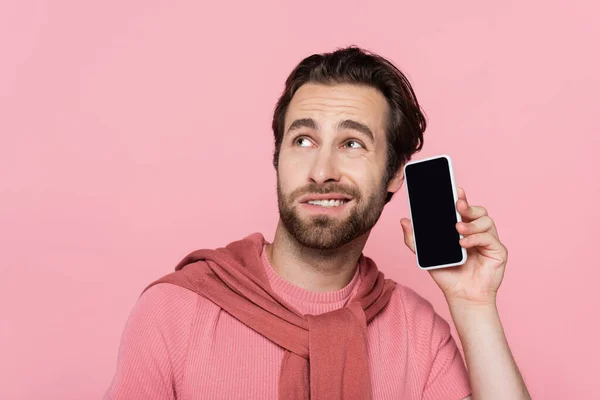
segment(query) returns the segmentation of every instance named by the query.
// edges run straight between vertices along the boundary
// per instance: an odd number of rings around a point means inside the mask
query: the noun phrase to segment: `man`
[[[326,54],[312,55],[301,62],[289,77],[272,119],[275,138],[274,165],[276,169],[280,218],[272,244],[257,232],[218,250],[196,250],[179,263],[175,271],[150,285],[142,294],[127,323],[120,348],[118,366],[106,399],[270,399],[469,399],[526,399],[530,397],[509,349],[496,308],[496,294],[502,280],[508,252],[499,239],[494,223],[483,207],[468,204],[464,190],[460,187],[457,208],[465,221],[456,225],[469,259],[460,267],[429,271],[446,298],[466,354],[466,369],[447,323],[434,312],[431,304],[409,289],[384,278],[372,260],[361,254],[368,238],[385,205],[403,184],[403,166],[422,146],[426,122],[409,82],[395,66],[380,56],[352,47]],[[410,219],[401,220],[406,245],[414,252]]]

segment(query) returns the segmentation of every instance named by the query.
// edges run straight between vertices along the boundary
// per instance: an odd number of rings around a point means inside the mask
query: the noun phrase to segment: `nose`
[[[321,147],[317,153],[310,171],[310,179],[317,184],[322,184],[331,181],[340,181],[340,170],[338,164],[337,156],[329,149],[325,147]]]

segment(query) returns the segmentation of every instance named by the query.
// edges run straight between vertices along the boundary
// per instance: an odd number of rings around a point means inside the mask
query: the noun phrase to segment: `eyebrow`
[[[336,127],[338,130],[343,129],[348,129],[356,131],[361,133],[365,135],[370,138],[370,140],[374,142],[374,136],[372,132],[368,126],[364,124],[350,119],[346,119],[338,123]],[[295,130],[302,128],[302,127],[311,129],[318,130],[318,126],[316,122],[311,118],[301,118],[293,121],[287,131],[288,133]]]
[[[350,119],[346,119],[338,123],[337,128],[340,129],[348,129],[357,131],[369,137],[371,141],[375,142],[374,136],[370,128],[366,125]]]
[[[301,118],[303,119],[298,119],[293,121],[293,122],[290,126],[287,131],[288,133],[294,130],[296,130],[303,127],[316,130],[318,129],[317,126],[316,122],[311,118]]]

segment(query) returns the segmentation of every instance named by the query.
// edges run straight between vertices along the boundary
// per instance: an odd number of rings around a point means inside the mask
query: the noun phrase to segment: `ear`
[[[389,182],[387,186],[387,191],[393,193],[395,193],[401,188],[404,181],[404,170],[403,165],[401,165],[396,172],[393,177]]]

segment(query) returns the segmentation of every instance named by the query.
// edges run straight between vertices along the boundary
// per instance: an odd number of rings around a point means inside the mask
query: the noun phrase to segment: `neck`
[[[337,249],[321,250],[307,247],[298,242],[279,222],[273,242],[267,246],[267,256],[275,271],[283,278],[289,282],[304,289],[317,292],[326,292],[339,290],[346,286],[354,277],[360,256],[366,243],[369,233],[363,235]]]

